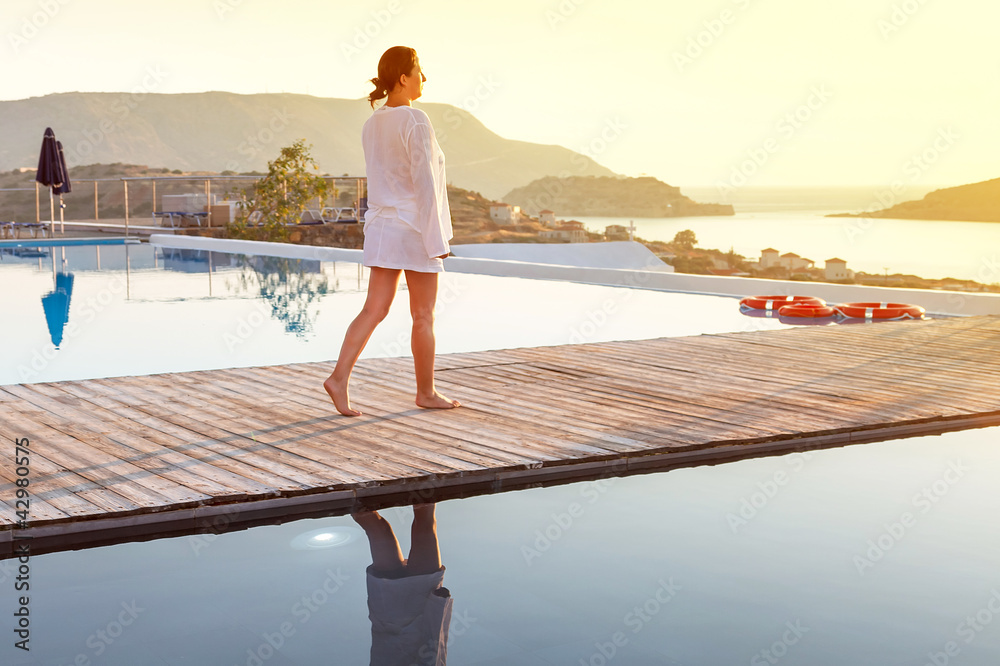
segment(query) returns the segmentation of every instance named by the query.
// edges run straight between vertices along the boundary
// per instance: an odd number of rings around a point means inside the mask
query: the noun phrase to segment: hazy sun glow
[[[6,0],[2,8],[4,83],[0,96],[10,100],[68,91],[122,91],[141,86],[151,68],[163,74],[154,93],[224,90],[241,93],[292,92],[328,97],[362,98],[382,50],[397,43],[416,47],[428,77],[424,100],[462,105],[503,137],[564,146],[589,154],[610,169],[629,175],[650,174],[678,186],[769,185],[881,185],[901,178],[909,185],[952,185],[997,178],[995,112],[1000,104],[994,30],[1000,19],[1000,5],[986,0],[843,0],[834,4],[789,0],[643,1],[635,0],[512,0],[502,3],[462,3],[439,0],[381,0],[377,2],[229,0]]]

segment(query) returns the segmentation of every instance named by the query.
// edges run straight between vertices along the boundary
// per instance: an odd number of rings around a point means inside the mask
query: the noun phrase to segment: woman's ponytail
[[[378,76],[369,80],[376,88],[369,94],[368,99],[373,109],[375,102],[387,97],[388,93],[387,86],[383,85]]]

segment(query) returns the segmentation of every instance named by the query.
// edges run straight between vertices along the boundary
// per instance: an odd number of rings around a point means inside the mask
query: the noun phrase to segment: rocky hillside
[[[303,137],[309,143],[322,171],[336,175],[364,175],[364,163],[360,140],[361,127],[372,111],[366,101],[283,94],[242,95],[220,92],[185,94],[68,93],[13,101],[0,101],[0,126],[4,129],[0,148],[0,171],[37,165],[44,128],[51,126],[62,143],[69,167],[101,163],[147,164],[155,168],[244,172],[262,169],[284,147]],[[540,177],[571,169],[583,175],[614,175],[609,170],[585,156],[562,147],[509,140],[495,134],[465,110],[450,105],[416,103],[430,117],[446,156],[450,182],[493,198]]]
[[[547,177],[533,181],[529,185],[512,190],[502,199],[506,203],[519,206],[528,214],[537,215],[540,210],[552,209],[558,217],[575,216],[616,217],[670,217],[724,215],[734,215],[732,205],[698,203],[681,194],[680,190],[652,177],[633,178],[585,176]]]
[[[907,201],[888,208],[871,212],[845,213],[830,215],[830,217],[856,217],[993,222],[1000,222],[1000,178],[978,183],[937,190],[929,193],[921,200]]]

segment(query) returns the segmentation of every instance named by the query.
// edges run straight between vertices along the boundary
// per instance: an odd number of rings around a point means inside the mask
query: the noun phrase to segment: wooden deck
[[[0,387],[0,435],[7,444],[0,475],[0,556],[10,554],[12,540],[29,536],[53,549],[91,545],[128,535],[139,538],[344,512],[357,504],[423,501],[610,475],[622,475],[792,451],[1000,424],[1000,315],[924,322],[899,322],[450,354],[437,357],[439,389],[465,403],[460,410],[418,410],[412,403],[412,361],[406,358],[362,360],[352,381],[352,403],[366,415],[351,419],[337,414],[320,386],[333,364],[311,363]],[[15,529],[13,439],[30,438],[31,519],[27,530]]]

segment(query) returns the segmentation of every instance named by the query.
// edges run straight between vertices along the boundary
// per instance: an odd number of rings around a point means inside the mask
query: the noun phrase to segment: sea
[[[737,214],[730,216],[650,218],[608,217],[574,217],[592,231],[602,231],[610,224],[635,225],[634,235],[645,240],[671,241],[677,232],[688,229],[695,233],[698,247],[732,251],[751,259],[759,259],[762,249],[773,248],[783,253],[791,252],[812,260],[819,269],[830,258],[844,259],[851,270],[873,274],[908,274],[930,279],[952,278],[989,284],[1000,283],[1000,223],[866,218],[830,218],[829,214],[862,211],[894,196],[897,202],[921,198],[933,188],[913,188],[899,195],[875,188],[759,188],[739,192],[727,200],[717,189],[682,188],[682,193],[700,203],[732,203]]]

